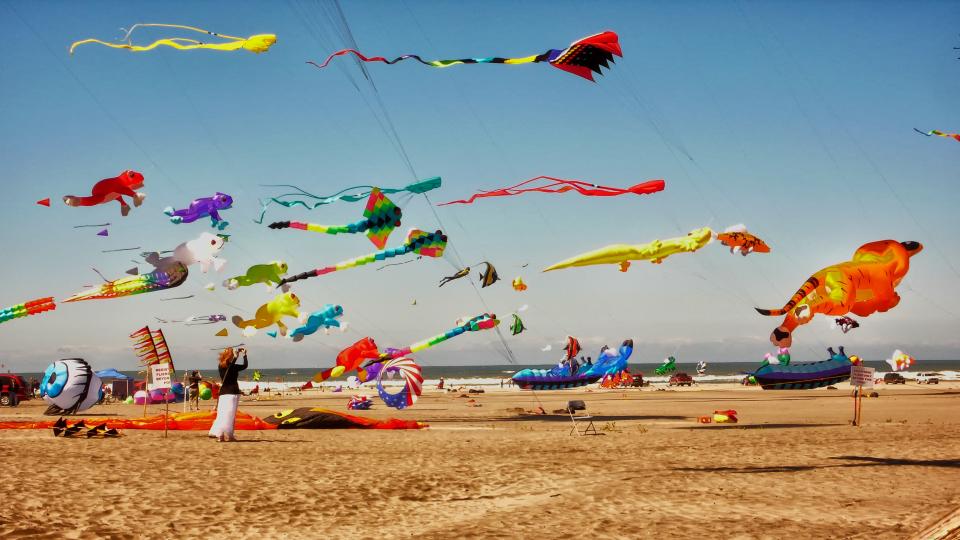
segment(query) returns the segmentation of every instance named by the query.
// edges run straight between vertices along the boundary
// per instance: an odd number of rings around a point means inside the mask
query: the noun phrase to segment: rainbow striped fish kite
[[[319,268],[298,274],[281,280],[278,286],[282,286],[291,282],[324,275],[333,272],[367,264],[410,253],[415,253],[421,256],[442,257],[447,243],[447,236],[438,230],[432,233],[428,233],[417,229],[412,229],[408,234],[406,242],[401,246],[394,248],[390,248],[335,264],[336,265]]]
[[[623,57],[617,34],[611,31],[604,32],[580,39],[564,49],[551,49],[541,54],[517,58],[488,57],[482,58],[469,58],[445,60],[423,60],[420,56],[413,54],[406,54],[390,60],[380,56],[368,57],[353,49],[345,49],[332,53],[321,65],[311,61],[307,62],[319,68],[325,68],[334,57],[352,54],[364,62],[378,62],[393,64],[411,58],[425,65],[438,68],[444,68],[460,64],[480,64],[484,63],[507,64],[547,63],[559,69],[594,82],[593,73],[602,74],[600,66],[609,68],[609,64],[614,62],[614,56]]]
[[[64,300],[65,303],[87,300],[106,299],[141,294],[149,292],[174,288],[182,284],[188,278],[188,271],[186,266],[179,262],[175,262],[162,269],[157,269],[150,273],[137,275],[107,282],[99,286],[78,293]]]
[[[344,233],[364,233],[378,249],[384,249],[389,236],[395,228],[401,224],[402,211],[377,188],[373,188],[368,199],[364,214],[364,219],[345,225],[322,225],[292,221],[274,222],[268,226],[272,229],[279,229],[290,228],[334,235]]]
[[[46,311],[56,310],[56,306],[53,297],[44,297],[15,305],[7,308],[0,309],[0,324],[15,319],[42,313]]]
[[[960,142],[960,134],[956,133],[948,133],[942,132],[938,130],[931,130],[927,132],[924,132],[914,128],[914,131],[928,137],[932,136],[936,136],[948,138],[952,138]]]

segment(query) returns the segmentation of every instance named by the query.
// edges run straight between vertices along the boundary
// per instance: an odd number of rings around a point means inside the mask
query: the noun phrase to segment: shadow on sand
[[[872,467],[881,466],[906,466],[927,467],[960,468],[960,459],[923,460],[917,459],[885,458],[866,456],[836,456],[828,459],[848,461],[850,463],[842,463],[819,465],[793,465],[742,467],[686,467],[674,468],[673,470],[692,472],[719,473],[763,473],[796,472],[830,468]]]

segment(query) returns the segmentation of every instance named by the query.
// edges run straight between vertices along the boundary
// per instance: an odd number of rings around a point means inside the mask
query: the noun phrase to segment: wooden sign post
[[[853,425],[858,427],[861,425],[862,395],[864,388],[872,389],[874,386],[874,380],[875,368],[866,367],[862,365],[852,365],[851,372],[850,385],[856,388],[854,396],[854,414]]]
[[[163,390],[165,408],[164,419],[164,437],[167,438],[168,428],[169,401],[166,396],[171,388],[171,375],[170,364],[155,364],[150,366],[150,369],[153,381],[153,389],[158,389]]]

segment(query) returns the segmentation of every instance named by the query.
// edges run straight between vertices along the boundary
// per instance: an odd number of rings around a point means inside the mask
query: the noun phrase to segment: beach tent
[[[114,368],[110,368],[103,370],[95,372],[102,380],[112,379],[127,380],[133,380],[133,377],[125,375]]]
[[[111,392],[114,397],[121,400],[125,399],[128,395],[132,395],[134,388],[134,381],[133,377],[125,375],[114,368],[109,368],[95,373],[106,383],[111,385]]]

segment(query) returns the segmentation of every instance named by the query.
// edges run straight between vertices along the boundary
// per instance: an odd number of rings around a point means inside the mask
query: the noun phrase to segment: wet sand
[[[864,426],[853,428],[850,389],[844,382],[837,390],[769,391],[721,384],[681,390],[582,390],[546,392],[492,391],[467,397],[430,389],[411,410],[395,411],[378,404],[364,415],[429,421],[431,428],[420,431],[303,430],[238,432],[239,443],[216,443],[201,432],[124,431],[122,439],[56,439],[48,430],[0,430],[0,462],[8,493],[0,509],[0,535],[27,538],[247,537],[288,538],[444,538],[475,537],[514,538],[646,537],[699,538],[907,538],[960,508],[960,385],[877,387],[880,397],[863,399]],[[239,409],[263,417],[285,408],[319,405],[343,412],[350,395],[309,392],[299,396],[244,398]],[[565,415],[525,415],[541,402],[547,411],[563,408],[569,399],[584,399],[601,436],[569,436],[571,420]],[[0,420],[42,420],[43,402],[36,399],[13,409],[0,409]],[[84,417],[140,417],[144,408],[119,404],[93,407]],[[737,409],[740,424],[698,424],[695,418],[718,409]]]

